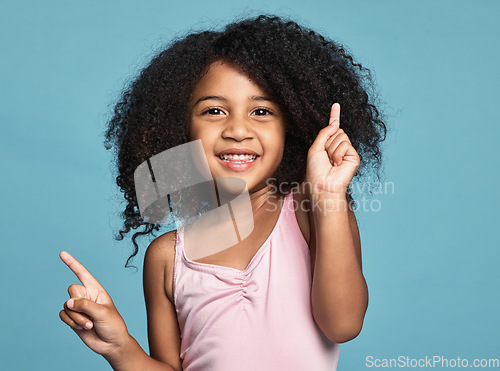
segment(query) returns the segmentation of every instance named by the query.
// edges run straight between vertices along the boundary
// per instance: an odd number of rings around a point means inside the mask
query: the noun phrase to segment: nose
[[[253,138],[253,134],[250,120],[243,117],[232,117],[226,121],[222,133],[222,137],[225,139],[233,139],[237,141],[242,141],[246,139],[250,139]]]

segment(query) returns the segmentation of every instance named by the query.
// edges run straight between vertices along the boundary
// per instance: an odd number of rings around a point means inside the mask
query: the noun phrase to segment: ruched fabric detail
[[[183,227],[177,230],[173,289],[174,301],[181,334],[181,357],[184,371],[286,371],[336,371],[340,345],[329,340],[315,322],[311,310],[311,295],[312,279],[309,248],[301,233],[295,214],[292,193],[285,197],[279,217],[271,233],[244,270],[192,261],[185,255]]]

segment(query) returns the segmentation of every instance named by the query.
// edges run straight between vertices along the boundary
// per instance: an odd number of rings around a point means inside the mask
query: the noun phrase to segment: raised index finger
[[[340,126],[340,104],[338,103],[334,103],[332,106],[330,114],[329,124],[331,125],[333,124],[338,124],[336,125]]]
[[[62,261],[72,270],[84,286],[88,288],[91,287],[103,287],[99,283],[86,268],[67,252],[62,250],[59,255]]]

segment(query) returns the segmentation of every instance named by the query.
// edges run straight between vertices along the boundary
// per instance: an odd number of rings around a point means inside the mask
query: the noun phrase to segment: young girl
[[[83,284],[69,286],[70,298],[59,315],[93,351],[104,356],[115,370],[336,370],[340,344],[355,338],[361,330],[368,303],[367,287],[362,273],[360,237],[351,204],[350,185],[352,179],[378,167],[381,161],[379,143],[385,139],[386,127],[368,93],[369,74],[341,46],[304,27],[277,17],[260,16],[230,24],[223,30],[194,33],[174,42],[158,54],[123,94],[106,133],[108,149],[113,145],[116,151],[119,174],[117,181],[127,201],[123,234],[142,225],[146,229],[133,235],[135,250],[127,262],[137,254],[136,236],[159,230],[159,225],[144,223],[139,212],[133,172],[144,161],[165,150],[200,139],[213,178],[236,177],[246,182],[253,212],[254,227],[248,237],[217,253],[193,261],[186,252],[184,226],[157,237],[147,248],[144,261],[144,292],[147,310],[150,357],[146,354],[131,335],[107,292],[86,269],[67,252],[61,252],[60,257],[78,277]],[[193,236],[200,244],[204,236]]]

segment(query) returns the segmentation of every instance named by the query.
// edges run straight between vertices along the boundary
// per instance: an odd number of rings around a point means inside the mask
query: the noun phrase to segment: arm
[[[60,319],[71,327],[88,347],[105,358],[115,370],[150,370],[165,371],[176,370],[175,366],[171,367],[168,359],[156,360],[146,354],[133,337],[129,334],[125,323],[116,308],[110,296],[88,270],[68,253],[63,251],[59,255],[66,265],[75,273],[83,285],[72,285],[67,289],[71,297],[64,305],[64,309],[60,311]],[[161,274],[161,270],[157,269],[160,263],[152,262],[151,257],[147,263],[154,266],[149,277],[158,279]],[[84,328],[87,323],[90,327]]]
[[[307,184],[311,186],[309,197],[312,206],[309,218],[311,226],[310,243],[315,253],[315,258],[311,298],[313,315],[318,325],[329,339],[338,343],[349,341],[358,335],[361,330],[368,303],[368,289],[362,272],[360,238],[355,217],[349,206],[346,191],[360,164],[360,159],[346,134],[340,127],[340,105],[334,103],[331,110],[329,125],[322,129],[309,149],[306,176]]]
[[[354,214],[348,206],[346,197],[339,197],[336,199],[326,198],[310,202],[318,202],[328,208],[329,212],[323,213],[318,209],[311,213],[310,220],[312,225],[311,232],[311,250],[315,251],[314,273],[311,295],[313,315],[318,325],[329,339],[338,343],[346,342],[356,337],[361,330],[368,303],[368,289],[362,272],[361,251],[359,232]]]
[[[167,295],[167,291],[171,291],[172,283],[173,264],[175,255],[175,230],[155,239],[147,249],[144,260],[143,279],[144,294],[148,320],[148,338],[151,356],[147,355],[134,338],[130,337],[126,345],[120,353],[108,359],[114,370],[124,371],[133,370],[170,371],[183,370],[179,355],[180,351],[180,334],[174,305]]]
[[[138,370],[159,371],[177,371],[176,369],[163,362],[155,360],[155,359],[147,355],[141,347],[133,337],[130,335],[127,343],[120,352],[105,357],[115,371],[134,371]]]

